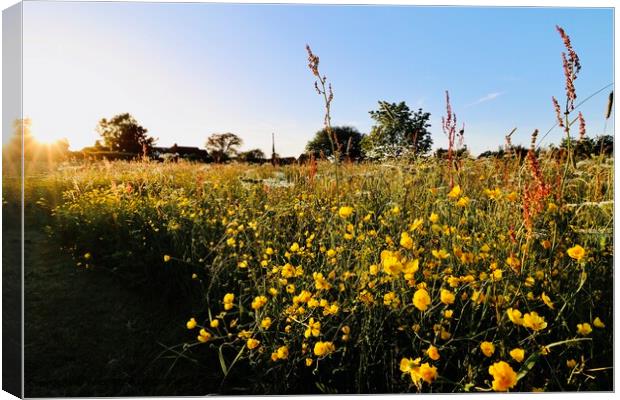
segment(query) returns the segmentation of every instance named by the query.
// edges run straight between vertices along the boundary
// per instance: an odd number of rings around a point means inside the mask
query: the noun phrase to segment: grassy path
[[[172,345],[184,340],[183,326],[187,313],[173,310],[164,300],[137,288],[132,288],[104,270],[87,270],[76,266],[72,259],[60,251],[57,244],[46,236],[33,217],[26,220],[25,267],[25,393],[27,397],[160,395],[191,394],[198,395],[210,392],[204,371],[196,368],[189,362],[181,362],[169,376],[165,378],[172,361],[168,359],[156,359],[163,349],[157,342]],[[18,231],[3,234],[3,242],[11,241]],[[5,219],[13,215],[5,209]]]

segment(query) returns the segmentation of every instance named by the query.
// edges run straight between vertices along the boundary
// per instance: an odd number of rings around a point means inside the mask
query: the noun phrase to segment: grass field
[[[612,283],[613,159],[592,158],[566,170],[564,161],[542,155],[535,162],[511,158],[459,161],[451,189],[445,161],[429,159],[389,164],[312,164],[288,167],[121,162],[64,165],[31,177],[26,184],[26,394],[30,396],[143,395],[229,393],[333,393],[612,390]],[[13,217],[16,198],[15,186],[4,180],[4,216]],[[4,240],[13,240],[15,232],[5,232]]]

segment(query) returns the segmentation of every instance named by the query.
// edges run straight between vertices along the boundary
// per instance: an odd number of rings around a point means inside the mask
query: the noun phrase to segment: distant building
[[[175,143],[172,147],[153,147],[150,154],[152,158],[163,160],[170,159],[175,161],[179,159],[183,159],[193,161],[199,161],[206,162],[210,161],[210,157],[207,151],[197,147],[179,146]]]

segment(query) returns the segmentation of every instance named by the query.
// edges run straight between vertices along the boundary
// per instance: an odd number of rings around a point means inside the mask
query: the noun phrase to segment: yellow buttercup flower
[[[414,294],[413,299],[413,303],[416,308],[421,311],[425,311],[431,303],[431,299],[429,294],[428,293],[425,289],[422,288],[417,290]]]
[[[272,321],[270,317],[265,317],[261,322],[261,327],[264,329],[269,329],[272,323]]]
[[[541,294],[541,298],[546,305],[551,309],[554,309],[554,305],[549,296],[547,296],[544,292]]]
[[[210,327],[213,328],[217,328],[219,325],[219,320],[215,319],[210,322]]]
[[[402,263],[398,254],[398,253],[385,250],[381,252],[381,256],[382,264],[384,272],[390,275],[398,275],[402,271],[403,267]]]
[[[430,222],[435,223],[437,223],[439,219],[439,218],[438,214],[432,212],[429,218]]]
[[[572,258],[578,261],[580,261],[585,255],[585,249],[579,245],[575,245],[567,250],[567,254]]]
[[[325,356],[335,351],[335,345],[331,342],[324,342],[320,341],[315,344],[313,351],[314,355],[321,357]]]
[[[187,329],[193,329],[197,326],[197,322],[196,322],[195,318],[190,318],[190,319],[186,324]]]
[[[599,317],[596,317],[593,322],[594,327],[599,328],[605,328],[605,324],[603,323]]]
[[[498,188],[492,190],[487,188],[483,190],[485,191],[484,192],[489,198],[493,200],[498,200],[500,197],[501,199],[501,190]]]
[[[205,343],[209,341],[211,339],[212,335],[207,331],[204,328],[199,331],[199,335],[197,337],[198,341]]]
[[[547,328],[547,322],[545,322],[544,317],[540,316],[535,312],[527,313],[523,316],[523,326],[532,330],[537,331]]]
[[[290,246],[290,251],[294,253],[299,251],[300,249],[299,243],[295,242]]]
[[[423,219],[419,218],[416,218],[412,224],[410,224],[409,229],[409,231],[413,232],[419,228],[423,223],[424,222]]]
[[[520,266],[520,260],[517,258],[513,256],[509,256],[506,260],[506,262],[510,267],[514,269],[518,269]]]
[[[407,232],[402,232],[401,235],[400,241],[400,245],[406,249],[412,249],[414,244],[413,241],[413,240]]]
[[[248,348],[248,349],[252,350],[256,348],[260,345],[260,341],[256,339],[252,338],[251,338],[247,340],[246,344]]]
[[[317,290],[327,290],[331,289],[331,285],[325,278],[322,273],[313,272],[313,277],[315,284],[315,286]]]
[[[432,250],[431,252],[434,257],[441,260],[444,259],[448,258],[450,255],[448,252],[443,249],[439,249],[441,250]]]
[[[577,324],[577,333],[583,336],[585,336],[589,335],[592,331],[592,329],[589,323],[579,323],[581,324]]]
[[[508,201],[515,202],[518,198],[518,194],[514,191],[505,196]]]
[[[464,207],[468,205],[470,201],[469,197],[465,196],[463,197],[462,197],[457,201],[457,205],[460,207]]]
[[[353,208],[349,206],[343,206],[339,209],[338,213],[341,218],[347,218],[352,215],[353,211]]]
[[[275,359],[287,359],[289,354],[289,351],[287,346],[281,346],[272,354],[272,358],[273,360],[275,355]]]
[[[510,354],[511,357],[518,362],[522,362],[524,358],[525,352],[523,349],[519,348],[514,348],[516,349],[512,349],[509,354]]]
[[[513,370],[509,364],[503,361],[499,362],[495,363],[489,367],[489,373],[494,379],[492,383],[492,387],[494,391],[506,391],[512,388],[516,385],[517,381],[517,373]]]
[[[487,357],[488,357],[492,356],[495,351],[495,347],[493,343],[486,341],[485,341],[480,344],[480,348],[483,354]]]
[[[229,310],[232,309],[235,298],[234,294],[230,293],[228,293],[224,296],[223,300],[224,304],[224,308],[225,310]]]
[[[304,335],[307,339],[311,336],[317,337],[320,333],[321,325],[320,321],[315,321],[314,318],[310,318],[307,329],[305,330]]]
[[[436,379],[437,375],[437,367],[432,366],[428,363],[423,363],[418,369],[411,372],[412,380],[413,378],[415,382],[414,375],[416,379],[421,379],[430,384]]]
[[[169,262],[171,260],[171,256],[169,255],[164,255],[163,258],[164,262]]]
[[[426,351],[426,352],[429,357],[430,358],[435,361],[440,359],[440,355],[438,350],[436,346],[431,345]]]
[[[441,302],[447,305],[453,304],[455,300],[455,295],[452,291],[444,289],[442,289],[440,293],[440,298]]]
[[[457,185],[453,187],[448,194],[448,197],[453,198],[457,198],[461,194],[461,190],[460,185]]]
[[[261,308],[266,304],[268,300],[267,297],[263,296],[258,296],[254,298],[251,305],[252,309],[257,310]]]

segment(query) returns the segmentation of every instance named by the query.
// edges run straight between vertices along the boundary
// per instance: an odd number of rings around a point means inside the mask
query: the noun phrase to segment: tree
[[[239,153],[238,156],[239,160],[250,163],[255,163],[265,161],[265,155],[263,151],[259,149],[253,149],[251,150]]]
[[[114,151],[138,154],[145,152],[150,152],[156,139],[147,136],[147,129],[138,124],[136,120],[128,113],[115,115],[110,121],[104,118],[99,121],[97,128],[97,132],[102,136],[105,146]]]
[[[577,159],[582,159],[590,157],[592,155],[605,155],[609,156],[613,154],[613,136],[609,135],[604,135],[593,138],[585,136],[579,140],[571,137],[570,143],[571,149]],[[568,141],[565,136],[560,144],[560,148],[566,150],[568,147]]]
[[[239,148],[243,143],[242,139],[233,133],[226,133],[222,134],[212,134],[207,140],[206,147],[210,154],[218,163],[224,161],[237,154]]]
[[[365,155],[372,159],[395,158],[403,156],[415,156],[424,154],[430,151],[432,144],[432,138],[428,129],[431,125],[429,121],[430,113],[424,112],[421,108],[414,112],[409,109],[405,102],[391,103],[384,101],[379,101],[379,109],[375,111],[370,111],[371,118],[377,123],[372,127],[370,134],[363,139],[362,146]]]
[[[336,137],[338,142],[341,146],[341,156],[350,158],[351,159],[359,159],[361,156],[361,143],[363,135],[354,127],[346,126],[331,127],[332,133]],[[313,139],[306,144],[306,151],[316,157],[319,157],[321,153],[327,157],[332,156],[332,148],[327,129],[324,129],[317,131]]]

